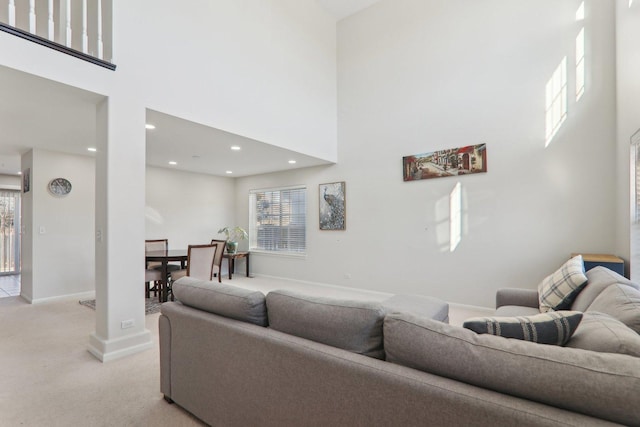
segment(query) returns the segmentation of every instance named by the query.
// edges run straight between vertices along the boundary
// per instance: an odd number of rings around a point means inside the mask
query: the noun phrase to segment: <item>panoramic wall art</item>
[[[455,176],[487,172],[487,166],[486,143],[462,147],[443,150],[403,157],[403,180],[408,181]]]
[[[346,230],[346,186],[345,182],[336,182],[334,183],[319,184],[319,220],[320,230]]]

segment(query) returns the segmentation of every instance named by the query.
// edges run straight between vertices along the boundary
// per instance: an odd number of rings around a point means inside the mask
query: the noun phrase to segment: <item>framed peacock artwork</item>
[[[346,230],[346,182],[335,182],[333,183],[319,184],[319,222],[320,230]]]

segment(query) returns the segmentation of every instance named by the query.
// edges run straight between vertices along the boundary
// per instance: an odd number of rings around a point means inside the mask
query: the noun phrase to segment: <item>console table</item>
[[[249,258],[250,252],[243,252],[229,253],[227,252],[222,256],[227,259],[228,265],[229,278],[231,281],[235,266],[235,260],[241,258],[245,258],[246,268],[246,277],[249,277]]]
[[[619,274],[624,276],[624,260],[616,256],[607,254],[591,254],[581,253],[583,259],[585,270],[586,271],[597,266],[603,266]],[[572,257],[580,254],[578,253],[574,253],[571,255]]]

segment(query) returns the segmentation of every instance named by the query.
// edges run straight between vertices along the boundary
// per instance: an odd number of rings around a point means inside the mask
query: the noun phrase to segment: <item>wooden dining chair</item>
[[[216,252],[216,256],[214,262],[214,276],[218,276],[218,281],[221,282],[221,276],[222,278],[221,269],[221,265],[223,257],[226,247],[226,240],[220,240],[212,239],[211,241],[212,245],[214,243],[221,245],[220,249]]]
[[[151,297],[151,292],[154,291],[154,296],[157,296],[157,292],[160,291],[162,280],[162,273],[159,269],[155,269],[145,269],[145,296],[147,299]]]
[[[147,262],[145,266],[145,292],[146,298],[150,298],[151,292],[154,292],[154,296],[156,296],[158,291],[160,291],[162,286],[162,262]],[[152,239],[150,240],[145,240],[145,252],[156,251],[164,251],[168,250],[168,239]],[[181,267],[175,264],[168,264],[167,269],[169,273],[180,269]]]
[[[152,240],[145,240],[145,252],[154,251],[164,251],[168,250],[168,239],[154,239]],[[146,266],[147,269],[162,269],[162,262],[149,262]],[[168,264],[167,268],[169,272],[182,268],[176,264]]]
[[[172,272],[171,277],[172,282],[182,277],[187,276],[202,280],[211,281],[213,277],[216,257],[218,253],[222,251],[222,245],[219,243],[210,243],[212,244],[198,245],[188,245],[187,265],[186,269],[179,270]]]

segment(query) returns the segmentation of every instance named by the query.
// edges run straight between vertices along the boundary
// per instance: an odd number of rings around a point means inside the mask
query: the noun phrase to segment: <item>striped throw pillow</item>
[[[569,340],[581,321],[583,313],[574,311],[556,312],[543,313],[531,316],[505,317],[480,317],[467,319],[462,326],[479,334],[490,334],[507,338],[512,338],[544,344],[565,345]]]
[[[583,260],[581,255],[577,255],[566,262],[562,267],[552,274],[546,277],[538,287],[539,303],[540,312],[547,312],[553,310],[568,310],[578,294],[584,287],[587,283],[587,278],[585,274]]]

